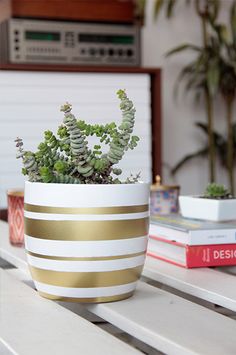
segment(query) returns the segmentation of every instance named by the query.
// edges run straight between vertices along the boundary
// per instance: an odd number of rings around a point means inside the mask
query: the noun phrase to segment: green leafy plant
[[[195,6],[195,11],[201,22],[202,32],[202,46],[197,46],[193,44],[185,43],[169,51],[166,56],[168,56],[185,51],[193,51],[195,54],[195,59],[182,69],[179,75],[178,82],[183,79],[186,80],[186,91],[194,90],[197,98],[203,95],[204,99],[207,118],[208,132],[209,177],[211,182],[215,180],[215,149],[213,133],[214,122],[213,121],[214,116],[213,109],[213,100],[216,95],[218,82],[219,80],[216,68],[219,55],[219,47],[218,43],[215,39],[209,32],[209,27],[216,21],[218,14],[220,1],[216,0],[207,0],[201,1],[197,0],[193,2]]]
[[[216,155],[219,159],[221,166],[227,170],[227,152],[228,138],[214,130],[213,133],[213,137],[216,150]],[[171,169],[171,174],[175,175],[185,164],[195,158],[199,158],[200,157],[204,158],[207,157],[209,148],[208,147],[208,142],[205,143],[201,148],[196,151],[186,155]],[[236,158],[236,123],[232,124],[233,146],[233,160],[235,166]],[[203,123],[199,122],[196,122],[195,125],[202,130],[203,133],[207,135],[208,133],[207,125]]]
[[[207,185],[205,192],[203,196],[205,198],[212,198],[223,199],[232,198],[232,197],[229,192],[224,185],[222,185],[214,183],[211,183]]]
[[[169,19],[173,16],[176,5],[180,2],[183,3],[183,0],[154,0],[153,2],[153,6],[154,18],[157,19],[162,9],[163,9],[167,18]],[[185,0],[185,4],[188,5],[189,5],[191,0]]]
[[[168,56],[182,52],[191,51],[196,54],[194,60],[184,67],[181,71],[177,82],[184,78],[186,85],[186,91],[194,90],[198,99],[202,95],[204,99],[207,118],[207,127],[208,139],[207,152],[209,159],[209,181],[215,181],[215,162],[218,148],[216,144],[214,129],[214,118],[215,114],[213,106],[218,93],[221,95],[225,104],[227,131],[226,160],[226,165],[230,189],[234,194],[234,147],[233,124],[233,108],[236,91],[236,68],[235,64],[236,58],[236,2],[232,1],[231,8],[229,12],[229,20],[227,25],[218,22],[218,16],[221,6],[225,2],[220,0],[194,0],[190,1],[168,0],[155,0],[153,12],[156,19],[163,8],[167,18],[172,18],[176,5],[183,4],[193,5],[196,13],[200,20],[202,32],[202,45],[198,46],[190,43],[184,43],[169,51],[166,56]],[[205,155],[205,149],[196,153]],[[191,153],[188,157],[192,157]]]
[[[232,4],[229,14],[229,19],[228,26],[215,22],[211,22],[212,28],[215,32],[216,41],[218,44],[219,49],[218,54],[218,59],[215,66],[215,72],[218,79],[216,83],[216,89],[221,95],[224,101],[225,105],[227,128],[227,168],[229,185],[232,193],[234,193],[234,147],[233,124],[233,109],[236,91],[236,68],[235,64],[236,56],[236,3],[235,0]]]
[[[137,145],[139,137],[132,135],[135,119],[135,109],[133,103],[127,96],[124,90],[118,90],[117,95],[120,100],[120,107],[122,115],[122,119],[121,123],[118,127],[114,122],[103,125],[92,125],[81,120],[77,120],[71,111],[72,109],[71,105],[67,103],[60,108],[64,115],[63,124],[58,127],[57,136],[50,131],[44,131],[44,141],[40,143],[37,152],[25,151],[23,147],[23,142],[20,137],[15,140],[18,151],[17,158],[21,158],[23,162],[23,166],[22,173],[28,176],[30,182],[59,183],[84,184],[113,184],[122,182],[115,176],[122,174],[122,170],[114,166],[119,163],[128,149],[134,149]],[[99,144],[94,145],[92,149],[89,148],[87,139],[90,135],[98,138]],[[128,177],[125,183],[134,183],[138,181],[139,176],[140,175]],[[106,153],[102,153],[102,145],[109,146]]]
[[[234,151],[235,147],[235,128],[233,122],[233,108],[236,91],[236,68],[235,64],[236,56],[236,4],[235,0],[232,4],[229,15],[229,26],[217,22],[214,16],[208,16],[208,26],[210,26],[211,32],[207,37],[206,46],[199,47],[188,44],[180,46],[169,52],[171,54],[180,52],[187,49],[193,50],[197,53],[196,60],[191,63],[182,70],[180,74],[180,79],[187,78],[186,90],[194,88],[197,94],[202,90],[210,94],[206,98],[208,117],[208,145],[204,148],[193,154],[188,155],[187,160],[198,155],[205,155],[205,148],[209,152],[214,152],[214,157],[219,154],[223,147],[213,129],[213,123],[209,131],[209,122],[213,120],[212,102],[218,92],[224,100],[225,105],[227,128],[227,135],[226,144],[224,144],[224,165],[227,170],[230,189],[234,195],[234,171],[235,155]],[[211,174],[212,180],[214,180],[215,175]]]

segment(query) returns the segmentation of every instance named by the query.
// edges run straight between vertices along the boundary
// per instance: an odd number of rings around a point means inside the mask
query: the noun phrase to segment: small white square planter
[[[192,196],[179,196],[179,202],[180,210],[183,217],[213,221],[217,221],[218,222],[223,221],[236,220],[236,198],[232,199],[222,200],[203,198]]]

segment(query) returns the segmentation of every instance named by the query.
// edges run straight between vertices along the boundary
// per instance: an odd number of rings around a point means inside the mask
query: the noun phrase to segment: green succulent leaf
[[[230,196],[229,192],[225,186],[220,184],[212,183],[211,183],[207,185],[204,195],[204,197],[213,198],[225,198]]]
[[[53,181],[53,176],[52,171],[48,168],[50,167],[42,166],[44,167],[40,167],[39,172],[40,175],[42,179],[42,182],[47,183],[49,183]]]
[[[54,164],[54,168],[58,173],[62,173],[66,170],[66,166],[67,167],[65,162],[60,160],[58,161]]]

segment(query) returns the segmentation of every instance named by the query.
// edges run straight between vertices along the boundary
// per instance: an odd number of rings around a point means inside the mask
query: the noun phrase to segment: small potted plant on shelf
[[[132,295],[144,264],[149,224],[149,184],[138,182],[139,176],[132,176],[123,181],[116,177],[123,172],[115,166],[122,158],[127,150],[136,148],[139,137],[132,135],[135,119],[135,107],[123,90],[119,90],[118,95],[123,122],[118,126],[114,123],[102,125],[91,125],[74,117],[70,103],[63,105],[60,110],[64,112],[64,119],[55,136],[50,130],[45,132],[44,141],[40,143],[36,152],[24,151],[22,139],[16,138],[17,154],[23,161],[23,174],[28,176],[28,180],[25,184],[25,242],[29,267],[36,287],[40,294],[46,298],[83,302],[106,302],[124,299]],[[88,136],[96,136],[100,143],[89,149],[87,140]],[[107,146],[106,153],[101,152]]]
[[[230,194],[224,185],[214,183],[210,183],[206,188],[205,193],[201,196],[179,196],[179,202],[181,213],[184,217],[191,218],[214,221],[221,221],[236,220],[236,198]]]

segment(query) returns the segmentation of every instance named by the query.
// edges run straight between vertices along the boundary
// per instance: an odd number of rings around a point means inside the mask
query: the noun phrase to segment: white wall
[[[140,143],[134,151],[128,151],[119,166],[123,171],[122,179],[126,179],[131,173],[136,174],[141,172],[142,181],[151,181],[152,162],[151,157],[151,138],[150,75],[144,74],[58,73],[49,73],[13,71],[0,71],[0,207],[6,207],[6,189],[22,188],[24,184],[24,178],[21,173],[21,161],[15,159],[16,151],[14,140],[18,135],[24,142],[24,149],[34,151],[43,139],[43,132],[48,129],[56,132],[63,119],[63,114],[59,111],[60,105],[67,101],[72,102],[74,115],[90,123],[104,124],[113,121],[120,124],[121,114],[119,108],[119,101],[116,95],[116,91],[125,86],[128,95],[134,102],[136,109],[136,124],[133,133],[140,136]],[[88,139],[90,148],[99,141],[96,139]]]
[[[172,166],[187,153],[194,151],[201,146],[205,141],[205,137],[194,125],[194,121],[201,121],[206,122],[205,112],[202,104],[197,106],[194,104],[192,94],[186,95],[179,95],[178,101],[173,99],[173,87],[179,71],[191,58],[185,54],[166,59],[164,55],[169,49],[184,42],[189,42],[200,43],[201,37],[201,30],[199,21],[194,12],[192,7],[185,7],[185,0],[179,0],[176,9],[174,18],[168,21],[162,13],[157,22],[153,21],[153,0],[147,0],[146,26],[144,26],[142,33],[142,66],[162,67],[162,72],[163,131],[162,135],[163,157],[164,164],[163,173],[163,178],[165,183],[172,183],[173,179],[169,175],[168,170],[168,166]],[[177,175],[175,181],[181,185],[182,193],[200,193],[208,181],[208,172],[206,159],[197,159],[186,165]],[[19,98],[16,91],[9,89],[10,83],[8,83],[9,95],[1,85],[2,91],[0,98],[0,121],[3,125],[0,130],[0,147],[5,144],[4,138],[6,119],[14,125],[10,132],[13,138],[16,132],[22,112],[22,107],[26,110],[31,110],[22,105],[15,106],[14,104]],[[1,160],[1,155],[6,153],[6,149],[2,148],[0,155],[0,199],[0,206],[5,205],[6,201],[1,198],[5,193],[6,187],[13,187],[16,182],[6,178],[6,171],[15,174],[19,171],[20,165],[19,161],[15,162],[13,145],[12,147],[11,158],[5,161]],[[225,129],[224,111],[220,100],[217,108],[216,127],[224,133]],[[222,169],[218,167],[218,182],[226,182],[225,175]],[[232,0],[223,0],[223,18],[225,18],[226,11]],[[17,85],[24,99],[27,100],[21,88],[22,81],[18,80]],[[62,84],[61,89],[61,95],[66,89]],[[72,87],[69,93],[67,89],[68,96],[71,95]],[[45,112],[52,113],[46,107]],[[57,118],[56,114],[53,112],[53,118]],[[26,120],[30,120],[30,115],[28,115]],[[7,171],[6,166],[11,166]],[[55,111],[58,105],[54,105]],[[82,109],[78,107],[78,113]],[[8,183],[2,183],[1,179]],[[20,131],[24,130],[22,125]],[[48,122],[44,120],[42,124]],[[140,102],[140,111],[142,106]],[[12,114],[15,109],[15,115]]]
[[[205,141],[205,137],[198,128],[193,125],[195,121],[207,122],[203,104],[196,105],[193,100],[193,95],[182,93],[176,101],[173,96],[173,88],[177,78],[180,69],[191,60],[191,55],[181,54],[166,59],[164,54],[170,49],[180,44],[188,42],[199,44],[201,43],[201,29],[199,20],[195,14],[192,6],[186,7],[185,0],[180,0],[175,10],[175,16],[170,20],[166,20],[163,11],[157,21],[153,21],[153,0],[147,0],[146,24],[143,29],[142,37],[143,53],[143,65],[146,66],[162,67],[162,83],[163,125],[162,139],[163,153],[163,160],[166,165],[173,166],[184,156],[188,153],[196,151]],[[204,188],[208,181],[208,165],[206,159],[196,159],[191,162],[187,163],[177,175],[174,181],[180,184],[182,193],[200,193]],[[224,132],[226,131],[224,114],[221,99],[216,109],[217,114],[216,121],[216,126],[218,130]],[[218,182],[227,183],[224,172],[220,166],[217,170],[217,176]],[[226,18],[227,10],[231,2],[230,0],[223,0],[222,19]],[[163,178],[165,183],[173,182],[168,173],[168,169],[165,165],[163,169]]]

